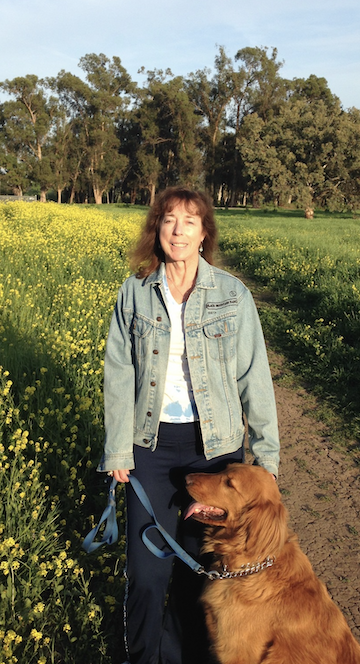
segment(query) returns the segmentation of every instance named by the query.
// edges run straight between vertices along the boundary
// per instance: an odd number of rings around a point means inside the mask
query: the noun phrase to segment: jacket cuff
[[[128,456],[123,456],[116,454],[112,454],[110,455],[103,455],[97,467],[97,472],[106,472],[125,469],[132,470],[135,468],[134,457],[132,454]]]

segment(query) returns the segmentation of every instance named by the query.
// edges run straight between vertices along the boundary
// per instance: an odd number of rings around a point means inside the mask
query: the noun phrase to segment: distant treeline
[[[59,202],[112,202],[151,203],[156,191],[169,185],[181,183],[207,190],[218,205],[252,204],[295,205],[300,208],[319,206],[330,210],[360,207],[360,112],[357,108],[343,109],[340,100],[330,91],[326,79],[312,75],[307,79],[288,80],[279,76],[282,65],[276,49],[249,48],[240,49],[232,60],[220,46],[212,70],[207,68],[191,73],[186,77],[174,76],[170,70],[140,71],[147,78],[142,86],[133,81],[117,56],[110,59],[103,54],[88,54],[81,58],[79,65],[85,74],[84,79],[63,70],[54,78],[39,79],[36,75],[29,75],[0,83],[9,100],[0,104],[0,194],[38,193],[43,202],[51,192]]]

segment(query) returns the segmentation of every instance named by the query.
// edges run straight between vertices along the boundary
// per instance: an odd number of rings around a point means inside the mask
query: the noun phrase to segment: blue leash
[[[155,514],[149,499],[140,482],[134,477],[130,475],[129,480],[133,489],[143,506],[154,521],[154,524],[149,525],[142,533],[142,539],[149,551],[159,558],[164,559],[174,555],[178,557],[194,571],[199,574],[206,573],[203,567],[190,556],[167,532],[158,521]],[[108,504],[103,513],[97,526],[92,529],[85,538],[82,546],[87,553],[91,553],[103,544],[111,544],[116,542],[118,538],[118,528],[116,518],[116,502],[115,498],[117,481],[113,478],[109,489]],[[147,532],[154,528],[159,531],[162,536],[169,546],[171,551],[165,552],[154,545],[147,536]],[[105,521],[107,522],[100,542],[94,542],[95,538],[101,526]]]
[[[118,538],[118,529],[116,517],[116,489],[117,481],[113,478],[109,489],[108,500],[108,504],[103,513],[97,526],[92,529],[84,539],[82,546],[87,553],[91,553],[103,544],[112,544],[116,542]],[[101,541],[95,543],[94,541],[101,526],[105,521],[106,524]]]

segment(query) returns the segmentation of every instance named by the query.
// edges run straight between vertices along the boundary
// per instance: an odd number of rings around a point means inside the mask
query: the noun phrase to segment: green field
[[[360,380],[359,375],[360,353],[360,219],[351,216],[318,214],[314,221],[309,221],[293,212],[266,212],[262,214],[238,211],[219,215],[222,253],[234,267],[265,285],[274,298],[275,306],[262,309],[261,316],[266,335],[288,356],[297,372],[304,377],[313,391],[325,398],[344,419],[350,435],[360,437]]]
[[[107,490],[102,477],[94,471],[103,445],[102,371],[106,335],[118,287],[129,273],[126,255],[144,220],[145,209],[121,206],[83,207],[14,203],[0,205],[0,594],[0,664],[66,662],[77,664],[111,662],[112,653],[119,649],[118,634],[122,618],[121,599],[122,591],[123,535],[118,544],[88,556],[80,548],[84,536],[96,521],[105,504]],[[306,378],[307,383],[339,412],[353,437],[360,434],[359,376],[360,332],[360,220],[344,215],[317,215],[313,222],[292,211],[218,210],[221,258],[233,269],[257,280],[270,293],[272,304],[260,310],[266,336],[287,354],[294,368]],[[122,502],[120,498],[118,517],[121,524]]]

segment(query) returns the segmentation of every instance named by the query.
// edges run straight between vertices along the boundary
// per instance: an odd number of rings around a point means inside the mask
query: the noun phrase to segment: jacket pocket
[[[153,327],[151,321],[144,318],[138,315],[135,315],[132,320],[130,327],[131,333],[136,337],[141,338],[145,338],[151,331]]]
[[[142,360],[146,358],[150,343],[153,337],[153,325],[150,321],[140,316],[135,315],[132,320],[130,327],[130,331],[132,339],[133,351],[133,357],[134,365],[139,367],[142,363]]]
[[[235,316],[215,320],[205,324],[203,330],[206,340],[206,346],[209,356],[213,359],[219,361],[229,361],[235,359],[236,351],[236,340],[237,328]]]

